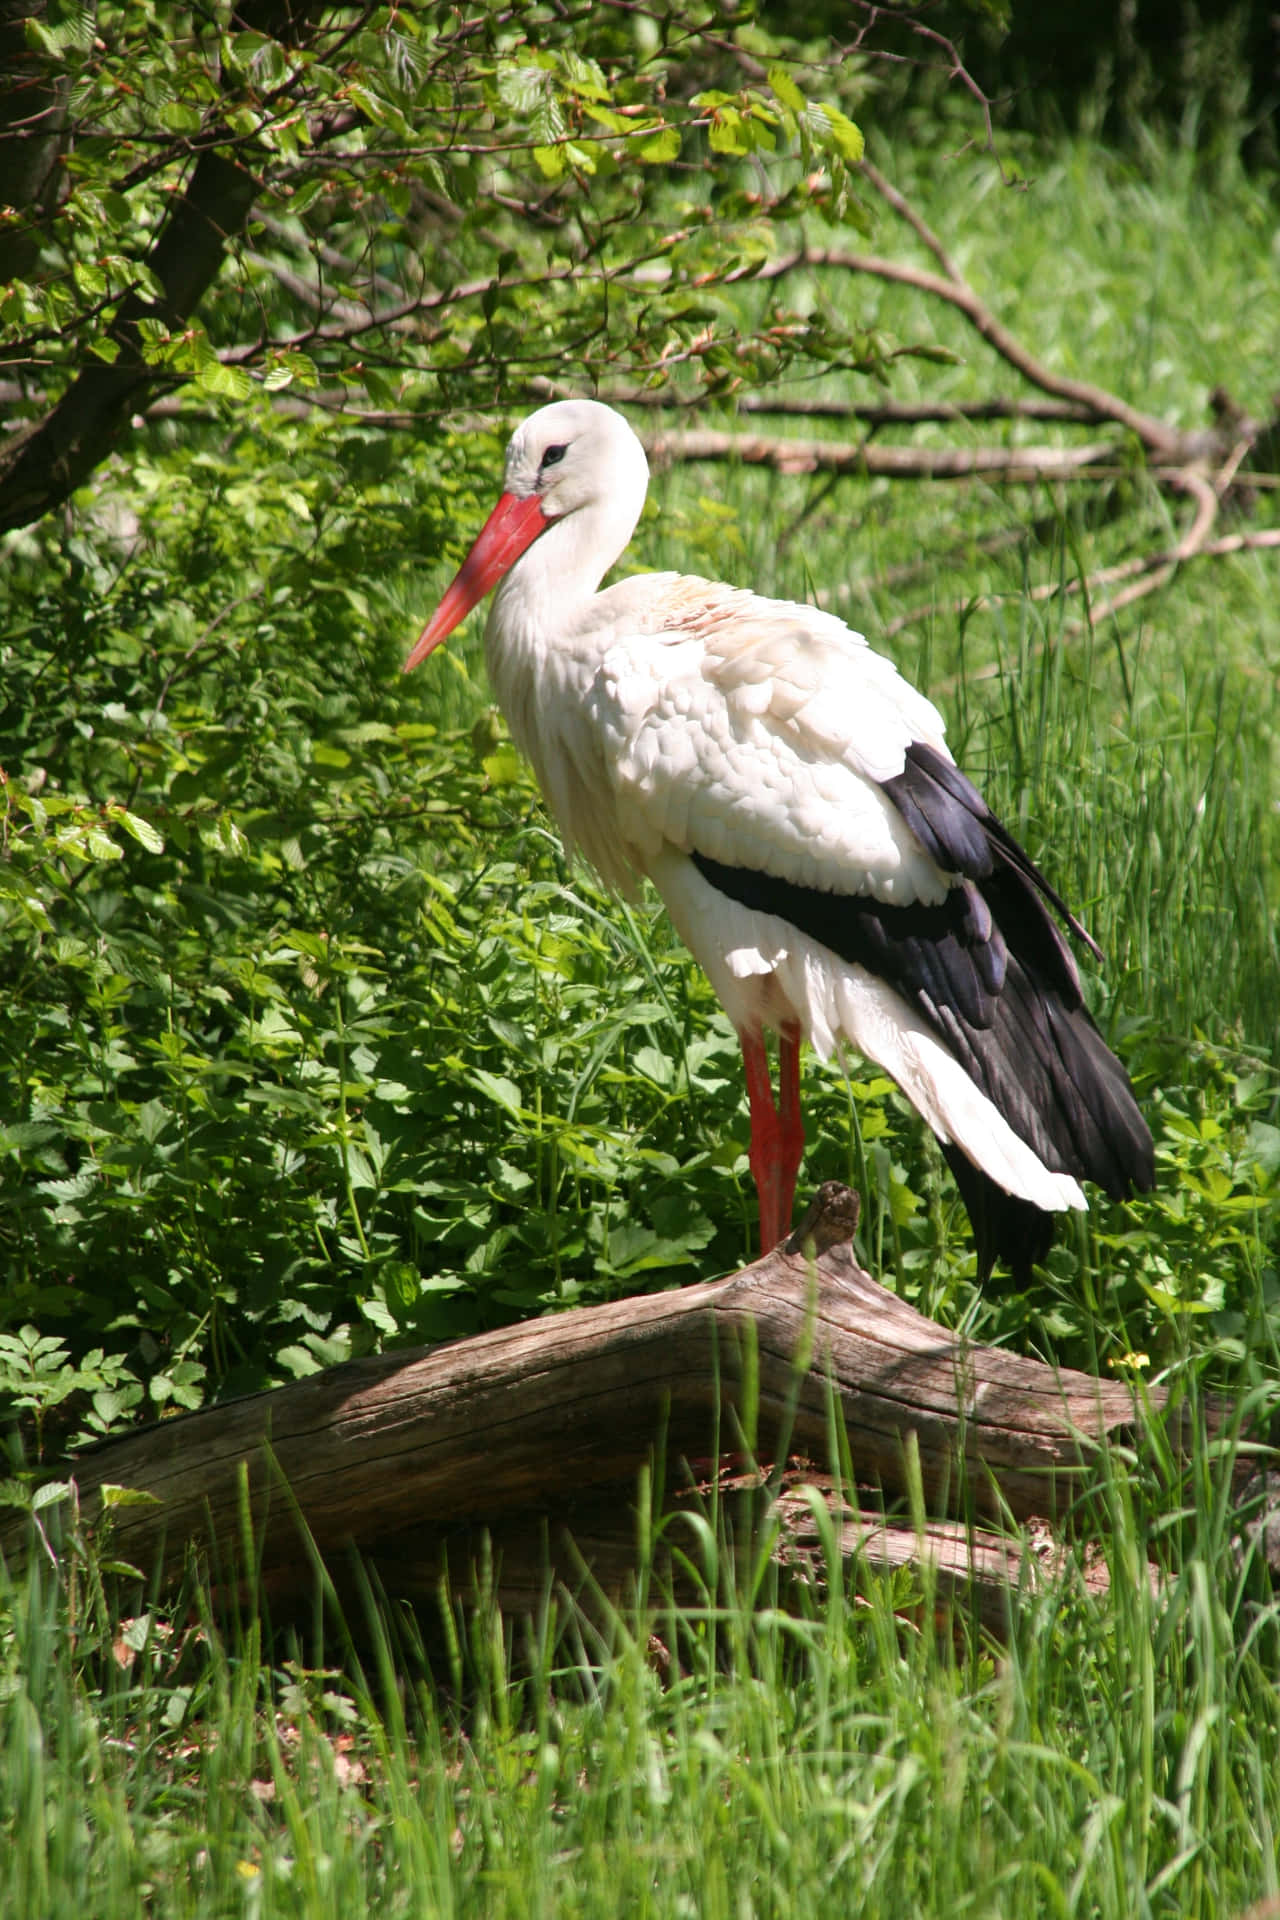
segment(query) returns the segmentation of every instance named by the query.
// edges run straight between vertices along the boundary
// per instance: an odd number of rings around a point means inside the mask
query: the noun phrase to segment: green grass
[[[698,1599],[674,1609],[641,1567],[646,1599],[624,1608],[551,1603],[537,1621],[503,1621],[481,1596],[456,1605],[429,1666],[414,1622],[382,1600],[351,1622],[360,1655],[330,1615],[330,1640],[290,1646],[220,1620],[198,1595],[121,1623],[96,1600],[87,1570],[72,1596],[40,1565],[9,1599],[0,1723],[0,1830],[7,1854],[0,1913],[220,1915],[325,1913],[535,1915],[953,1915],[1226,1916],[1277,1890],[1276,1836],[1280,1829],[1280,1719],[1274,1690],[1280,1619],[1265,1576],[1232,1542],[1241,1517],[1230,1495],[1231,1450],[1198,1448],[1182,1493],[1119,1452],[1101,1463],[1080,1520],[1101,1514],[1109,1593],[1089,1592],[1076,1554],[1035,1593],[1019,1597],[1011,1642],[1000,1649],[905,1578],[781,1587],[776,1569],[758,1573],[761,1536],[733,1538],[725,1513],[664,1523]]]
[[[487,705],[474,634],[406,684],[395,669],[498,478],[499,436],[417,447],[276,420],[262,436],[150,444],[100,485],[142,521],[128,564],[86,510],[73,537],[25,535],[6,550],[0,761],[49,805],[43,821],[11,790],[6,862],[0,1256],[7,1283],[0,1366],[30,1446],[299,1374],[369,1346],[426,1340],[731,1267],[749,1251],[753,1213],[736,1042],[656,908],[622,911],[565,863]],[[1114,1456],[1100,1477],[1111,1594],[1090,1598],[1074,1558],[995,1650],[963,1619],[947,1634],[902,1586],[746,1598],[716,1529],[685,1541],[706,1605],[677,1614],[654,1599],[595,1623],[570,1608],[533,1629],[464,1607],[454,1656],[428,1668],[411,1623],[380,1602],[353,1629],[298,1648],[226,1622],[196,1584],[177,1608],[155,1597],[126,1628],[81,1566],[70,1589],[43,1562],[0,1603],[0,1912],[47,1915],[364,1913],[1235,1915],[1278,1890],[1277,1612],[1257,1566],[1237,1558],[1226,1461],[1206,1452],[1177,1488]],[[1104,498],[805,482],[711,467],[662,474],[632,556],[800,597],[817,590],[873,638],[910,613],[888,650],[944,706],[955,751],[1104,945],[1090,1003],[1131,1069],[1159,1140],[1160,1189],[1130,1209],[1099,1208],[1065,1235],[1033,1293],[977,1292],[966,1223],[931,1142],[881,1081],[808,1065],[809,1180],[850,1177],[866,1194],[861,1253],[923,1308],[989,1338],[1103,1370],[1138,1351],[1152,1380],[1265,1397],[1280,1374],[1275,808],[1280,630],[1274,555],[1202,565],[1116,622],[1076,635],[1078,604],[1030,594],[1167,538],[1171,511],[1137,473]],[[900,156],[904,181],[988,298],[1044,359],[1193,425],[1217,380],[1260,414],[1274,385],[1274,185],[1156,147],[1138,164],[1066,143],[1026,155],[1027,192],[1001,190],[985,160]],[[970,397],[1005,385],[964,330],[943,324],[960,366],[898,362],[899,388]],[[864,319],[907,340],[936,327],[908,295],[857,286]],[[164,852],[133,838],[111,798],[164,834]]]

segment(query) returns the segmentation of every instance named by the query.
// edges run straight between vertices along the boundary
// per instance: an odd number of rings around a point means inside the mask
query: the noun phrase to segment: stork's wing
[[[915,832],[884,783],[903,773],[912,743],[924,743],[947,765],[942,721],[934,708],[844,624],[819,610],[675,576],[642,582],[650,591],[639,607],[648,631],[619,639],[606,655],[591,694],[594,721],[605,739],[620,829],[644,866],[663,843],[824,893],[863,896],[904,906],[943,900],[949,885],[943,868]]]

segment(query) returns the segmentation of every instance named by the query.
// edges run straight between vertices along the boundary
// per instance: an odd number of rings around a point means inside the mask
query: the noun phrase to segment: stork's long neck
[[[643,506],[644,492],[633,487],[605,493],[551,522],[504,577],[495,593],[485,638],[490,661],[511,649],[541,653],[591,629],[591,606],[602,579],[628,546]]]
[[[489,680],[517,744],[530,760],[568,848],[578,845],[608,883],[625,890],[632,885],[627,855],[616,833],[597,726],[589,721],[587,695],[603,653],[615,637],[613,622],[595,604],[600,581],[627,546],[643,503],[643,488],[635,504],[598,498],[552,522],[513,566],[496,591],[484,638]]]

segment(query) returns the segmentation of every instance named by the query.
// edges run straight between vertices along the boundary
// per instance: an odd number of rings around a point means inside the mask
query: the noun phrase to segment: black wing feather
[[[1105,1044],[1084,1006],[1076,964],[1049,907],[1095,952],[1099,951],[1076,917],[958,769],[933,749],[916,742],[908,748],[902,773],[880,784],[930,857],[956,880],[941,903],[898,906],[866,896],[824,892],[750,869],[727,866],[695,851],[691,857],[708,882],[739,904],[783,918],[842,958],[885,980],[926,1020],[1009,1124],[1051,1170],[1092,1181],[1115,1199],[1153,1185],[1153,1145],[1123,1068]],[[952,1145],[943,1147],[970,1215],[984,1278],[997,1255],[1023,1280],[1052,1243],[1054,1216],[1003,1190]]]
[[[926,850],[942,869],[977,879],[987,879],[1000,861],[1023,876],[1054,908],[1074,934],[1101,960],[1101,950],[1063,899],[986,804],[978,790],[952,761],[927,744],[916,742],[906,748],[903,772],[880,783],[883,788]]]

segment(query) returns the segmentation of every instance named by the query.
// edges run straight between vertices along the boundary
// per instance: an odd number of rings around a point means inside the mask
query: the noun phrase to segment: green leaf
[[[712,117],[708,131],[709,144],[714,152],[737,156],[745,156],[751,149],[744,117],[736,107],[729,106],[718,110]]]
[[[109,1511],[148,1506],[158,1506],[162,1504],[158,1496],[146,1490],[133,1488],[108,1482],[100,1483],[98,1491],[103,1507]]]
[[[202,116],[198,109],[186,101],[171,100],[162,105],[159,116],[161,125],[171,132],[182,133],[198,133],[202,126]]]
[[[834,148],[847,163],[854,164],[860,162],[863,156],[865,144],[861,130],[837,108],[829,104],[823,104],[815,110],[815,117],[824,123],[825,135],[821,143],[825,146]]]
[[[672,1064],[668,1056],[655,1047],[647,1046],[639,1048],[634,1057],[635,1068],[663,1088],[671,1087],[674,1078]]]
[[[132,838],[153,854],[163,853],[165,844],[163,837],[150,823],[125,808],[116,806],[110,809],[111,817],[121,823]]]
[[[121,847],[99,828],[89,826],[83,837],[83,847],[88,856],[98,860],[113,861],[120,860],[123,856]]]
[[[768,69],[767,77],[768,85],[780,103],[793,113],[800,114],[805,110],[807,103],[806,98],[785,68],[775,64]]]
[[[640,160],[646,163],[668,163],[679,158],[681,147],[680,131],[673,127],[666,127],[635,143],[632,150]]]
[[[62,1504],[71,1499],[73,1492],[71,1483],[63,1481],[50,1481],[37,1488],[31,1499],[31,1512],[42,1512],[56,1505]]]
[[[105,297],[108,291],[108,283],[106,275],[94,262],[74,261],[72,270],[75,281],[80,290],[88,298],[95,300]]]
[[[522,1103],[520,1089],[516,1083],[505,1077],[495,1075],[484,1069],[476,1068],[471,1075],[472,1082],[496,1104],[516,1118],[522,1118]]]
[[[247,371],[243,367],[227,364],[214,358],[201,362],[195,374],[195,384],[202,390],[215,395],[241,400],[248,398],[252,391],[252,382]]]

